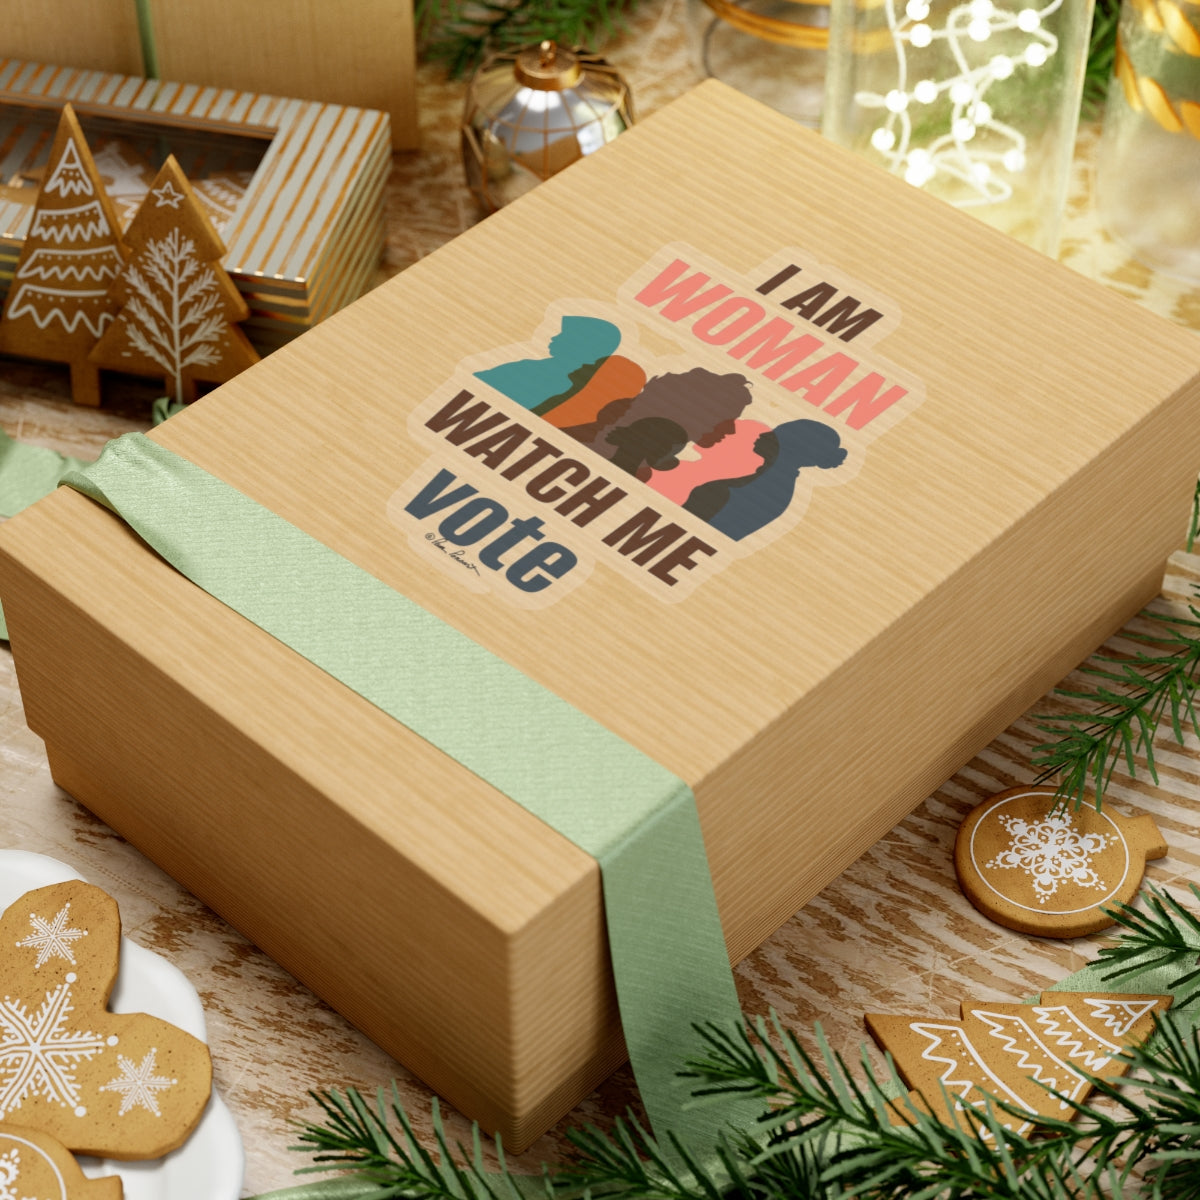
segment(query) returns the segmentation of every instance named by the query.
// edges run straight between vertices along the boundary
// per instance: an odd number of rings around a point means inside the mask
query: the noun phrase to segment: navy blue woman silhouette
[[[617,326],[603,319],[577,315],[569,315],[562,318],[560,331],[549,340],[547,358],[510,361],[475,373],[476,377],[528,409],[534,409],[553,399],[566,400],[583,386],[602,363],[620,345],[621,335]]]
[[[706,520],[711,526],[735,540],[743,539],[784,514],[792,501],[799,471],[807,467],[831,469],[841,465],[847,454],[835,429],[817,421],[802,419],[783,423],[770,432],[761,434],[753,446],[765,461],[753,474],[736,479],[712,481],[694,489],[683,506],[685,510]]]

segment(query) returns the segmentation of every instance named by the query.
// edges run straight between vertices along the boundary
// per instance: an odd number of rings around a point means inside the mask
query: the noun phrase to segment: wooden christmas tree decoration
[[[0,321],[0,352],[70,364],[72,395],[76,403],[95,406],[100,403],[98,370],[87,355],[111,323],[116,306],[107,293],[119,274],[126,254],[119,235],[120,227],[73,110],[68,104],[62,113],[39,194]]]
[[[867,1014],[866,1027],[880,1047],[891,1054],[915,1105],[944,1119],[961,1121],[985,1110],[990,1096],[1028,1111],[1025,1122],[993,1105],[994,1116],[1002,1126],[1026,1135],[1040,1116],[1070,1120],[1075,1110],[1048,1088],[1079,1102],[1093,1089],[1087,1075],[1109,1080],[1124,1075],[1128,1065],[1119,1055],[1124,1048],[1144,1042],[1153,1031],[1155,1016],[1170,1007],[1171,996],[1100,993],[1045,992],[1035,1005],[963,1001],[960,1021]]]
[[[219,261],[226,251],[173,155],[165,161],[125,235],[131,256],[124,272],[114,283],[109,296],[120,310],[91,353],[91,361],[98,366],[136,374],[164,376],[167,395],[180,405],[195,399],[195,381],[224,382],[259,359],[257,354],[236,323],[248,317],[248,308]]]

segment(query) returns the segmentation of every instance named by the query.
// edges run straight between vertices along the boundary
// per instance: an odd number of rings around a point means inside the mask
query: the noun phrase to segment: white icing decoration
[[[0,1004],[0,1119],[5,1118],[28,1097],[39,1097],[75,1109],[79,1107],[79,1088],[72,1067],[91,1058],[105,1049],[105,1039],[96,1033],[71,1029],[67,1018],[73,1010],[70,1000],[70,983],[75,979],[72,974],[67,981],[48,993],[41,1006],[32,1013],[20,1000],[6,996]]]
[[[33,932],[15,945],[19,947],[35,949],[37,953],[36,970],[52,958],[61,958],[76,966],[72,943],[87,936],[88,931],[68,927],[70,902],[67,902],[49,922],[35,913],[29,914]]]
[[[1059,814],[1036,820],[1001,814],[997,819],[1009,834],[1010,844],[984,865],[988,870],[1017,869],[1029,875],[1039,905],[1055,895],[1060,884],[1069,883],[1085,888],[1107,890],[1108,886],[1092,865],[1093,858],[1114,840],[1108,835],[1097,833],[1082,834],[1076,827],[1070,814]]]
[[[131,1059],[120,1055],[118,1059],[121,1075],[100,1087],[100,1091],[120,1092],[122,1099],[118,1115],[123,1117],[136,1106],[144,1108],[156,1117],[161,1116],[156,1093],[174,1085],[179,1080],[154,1074],[157,1049],[153,1046],[139,1065]]]

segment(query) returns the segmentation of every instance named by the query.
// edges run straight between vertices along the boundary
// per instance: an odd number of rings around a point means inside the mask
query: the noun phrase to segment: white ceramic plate
[[[214,1090],[200,1123],[183,1146],[162,1158],[134,1163],[81,1157],[80,1163],[88,1176],[119,1175],[123,1182],[125,1200],[238,1200],[244,1172],[244,1153],[241,1139],[231,1114]],[[183,974],[164,959],[122,937],[119,974],[109,1006],[114,1012],[144,1012],[163,1019],[206,1041],[205,1019],[199,997]],[[0,912],[32,889],[82,877],[54,858],[17,850],[0,850]]]

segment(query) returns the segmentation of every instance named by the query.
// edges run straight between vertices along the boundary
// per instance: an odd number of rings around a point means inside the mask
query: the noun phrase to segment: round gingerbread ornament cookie
[[[106,1200],[122,1200],[123,1188],[121,1179],[113,1174],[94,1180],[86,1177],[71,1153],[56,1140],[39,1131],[0,1123],[0,1200]]]
[[[1087,805],[1074,812],[1069,806],[1056,808],[1055,788],[1030,786],[1011,789],[986,800],[971,811],[959,827],[955,849],[955,866],[962,891],[977,909],[1001,925],[1024,933],[1050,937],[1075,937],[1096,932],[1115,923],[1101,908],[1131,902],[1140,885],[1147,860],[1165,856],[1167,844],[1150,816],[1124,817],[1107,804],[1101,812]]]

